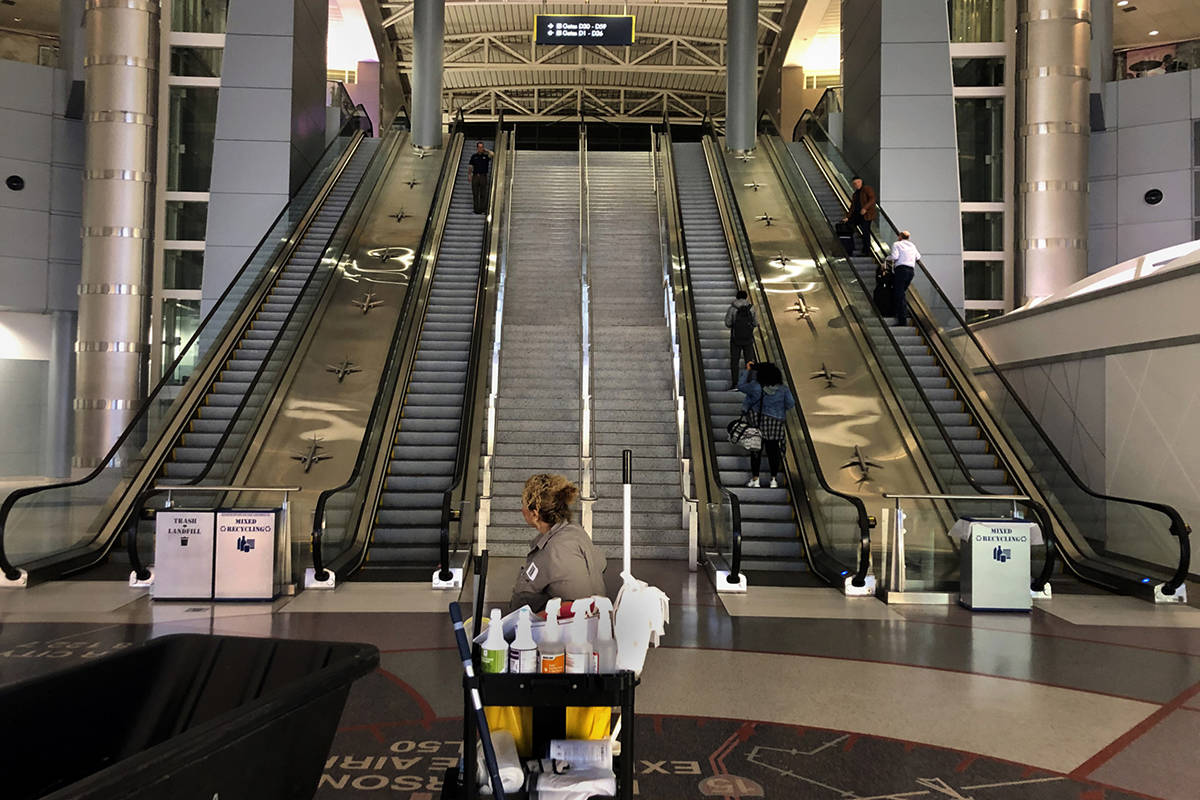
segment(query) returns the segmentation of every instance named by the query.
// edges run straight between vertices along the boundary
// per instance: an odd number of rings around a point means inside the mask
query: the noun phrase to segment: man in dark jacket
[[[469,160],[467,172],[469,181],[472,191],[474,214],[480,214],[486,213],[487,209],[489,186],[489,174],[493,153],[487,149],[482,141],[476,141],[476,151]]]
[[[753,345],[753,332],[759,325],[756,310],[748,299],[747,291],[739,290],[734,301],[727,310],[724,318],[725,326],[730,329],[730,389],[737,387],[741,361],[748,363],[754,360]]]
[[[856,176],[851,180],[851,185],[854,190],[849,211],[842,221],[849,221],[858,230],[862,241],[861,254],[865,255],[869,254],[871,230],[871,226],[877,215],[876,201],[876,194],[873,188],[865,184],[861,177]]]

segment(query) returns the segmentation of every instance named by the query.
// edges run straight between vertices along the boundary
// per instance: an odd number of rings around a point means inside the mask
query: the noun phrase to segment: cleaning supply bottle
[[[508,672],[514,674],[538,673],[539,669],[537,646],[532,637],[532,626],[529,607],[522,607],[519,613],[515,638],[508,651]]]
[[[581,601],[575,601],[573,608],[573,620],[568,631],[565,647],[566,672],[574,674],[585,674],[593,671],[590,667],[593,661],[593,649],[588,639],[586,614],[588,603]]]
[[[565,672],[565,649],[561,639],[560,628],[558,622],[558,616],[562,599],[554,598],[548,602],[546,623],[541,642],[538,646],[539,666],[539,672],[546,674],[560,674]]]
[[[508,645],[504,637],[501,612],[499,609],[492,609],[486,638],[481,649],[481,668],[483,673],[503,673],[507,672],[508,652]]]
[[[617,646],[612,637],[612,603],[606,598],[597,598],[595,602],[599,613],[597,636],[593,645],[594,665],[596,673],[616,673],[616,666]]]

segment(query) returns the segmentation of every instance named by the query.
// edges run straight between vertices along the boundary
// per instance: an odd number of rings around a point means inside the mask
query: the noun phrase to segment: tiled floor
[[[956,607],[888,607],[871,600],[848,600],[830,589],[754,589],[745,597],[717,597],[706,578],[669,562],[640,562],[633,571],[672,596],[671,622],[663,647],[650,653],[638,695],[638,796],[667,800],[708,796],[904,798],[1200,798],[1200,765],[1193,752],[1200,735],[1200,613],[1190,608],[1162,608],[1108,595],[1060,595],[1025,615],[974,614]],[[354,686],[317,797],[336,798],[385,794],[405,800],[431,800],[438,795],[438,766],[456,755],[462,703],[457,657],[445,608],[452,597],[423,587],[350,582],[331,593],[312,591],[266,604],[153,603],[143,591],[95,581],[43,585],[30,590],[0,593],[0,685],[105,654],[153,636],[181,632],[365,641],[381,648],[381,668]],[[504,604],[513,563],[497,559],[489,584],[489,603]]]

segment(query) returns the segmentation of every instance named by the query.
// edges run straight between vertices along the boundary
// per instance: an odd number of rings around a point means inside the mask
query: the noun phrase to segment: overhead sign
[[[535,18],[535,42],[539,45],[594,45],[625,46],[634,44],[634,15],[563,15],[537,14]]]

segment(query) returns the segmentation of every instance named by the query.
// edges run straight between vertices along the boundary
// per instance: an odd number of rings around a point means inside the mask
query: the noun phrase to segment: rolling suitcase
[[[873,300],[881,316],[887,317],[894,315],[893,300],[893,274],[891,270],[881,266],[877,266],[873,294]]]
[[[854,245],[853,226],[847,221],[840,221],[835,224],[835,231],[838,239],[845,251],[847,255],[852,255],[854,251]]]

